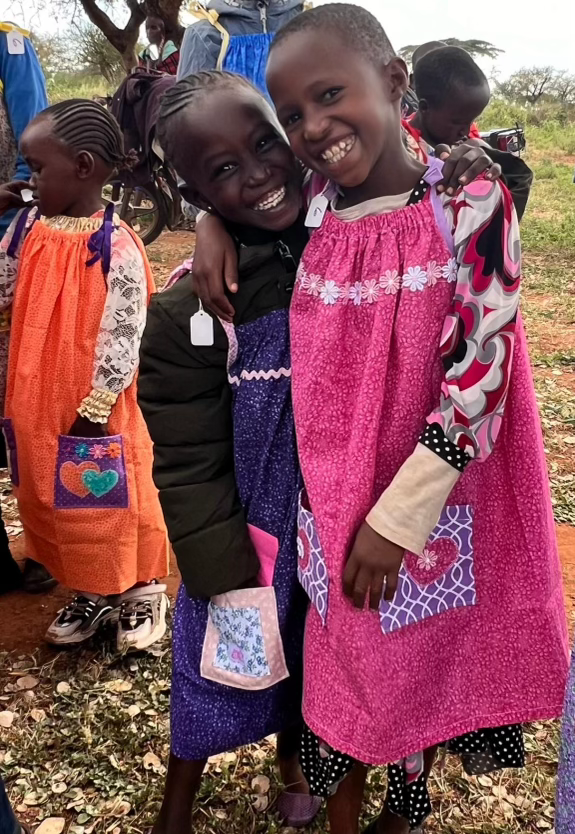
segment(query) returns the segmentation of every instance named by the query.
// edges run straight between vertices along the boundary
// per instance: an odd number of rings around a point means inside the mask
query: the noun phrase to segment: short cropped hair
[[[470,55],[464,49],[448,46],[432,50],[418,61],[414,70],[414,85],[419,100],[424,99],[431,105],[435,107],[441,106],[450,96],[456,87],[489,87],[486,76]]]
[[[331,3],[316,7],[297,16],[280,28],[272,44],[272,50],[276,49],[282,42],[295,33],[310,30],[316,30],[321,34],[330,29],[340,35],[342,41],[377,64],[386,64],[395,56],[395,52],[381,24],[375,16],[360,6],[346,3]]]

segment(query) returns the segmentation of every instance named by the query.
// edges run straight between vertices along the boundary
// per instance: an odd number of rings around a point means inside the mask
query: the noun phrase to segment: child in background
[[[451,146],[471,137],[474,124],[488,105],[490,98],[490,90],[486,76],[468,53],[461,48],[444,46],[432,50],[419,59],[414,66],[414,81],[419,101],[418,110],[405,120],[406,128],[416,144],[422,146],[427,154],[429,147],[434,148],[441,143]],[[479,138],[475,128],[475,138]]]
[[[20,147],[32,174],[31,184],[38,206],[19,213],[0,246],[0,310],[13,307],[4,428],[27,546],[32,557],[42,563],[61,583],[77,591],[74,600],[65,607],[48,630],[47,640],[56,645],[78,644],[95,634],[105,621],[118,621],[118,647],[145,649],[165,633],[166,589],[155,581],[168,570],[167,536],[152,476],[152,446],[136,401],[135,379],[148,299],[154,287],[144,247],[128,227],[115,221],[112,204],[103,209],[102,189],[116,167],[125,163],[120,131],[113,117],[97,103],[80,99],[63,102],[43,111],[25,130]]]
[[[521,722],[555,717],[561,713],[568,657],[561,579],[540,426],[522,322],[518,314],[520,253],[517,221],[509,193],[501,183],[478,180],[450,195],[437,193],[441,164],[433,159],[427,168],[408,154],[402,141],[400,107],[408,76],[375,17],[350,4],[326,4],[284,26],[272,46],[266,81],[295,154],[326,183],[313,205],[316,229],[302,259],[290,314],[294,409],[300,461],[307,493],[300,501],[301,574],[322,577],[308,586],[312,604],[306,623],[302,765],[313,792],[326,794],[332,834],[356,834],[368,764],[391,763],[385,811],[369,830],[398,834],[420,825],[430,809],[426,781],[439,743],[461,754],[468,773],[524,764]]]
[[[142,343],[138,398],[154,444],[154,475],[182,579],[174,620],[171,720],[172,748],[163,805],[154,834],[185,834],[190,831],[193,804],[208,757],[278,732],[278,760],[285,789],[276,807],[288,825],[300,826],[312,821],[322,801],[309,796],[298,762],[301,727],[301,661],[306,599],[297,582],[297,495],[301,486],[291,402],[288,312],[297,264],[308,237],[301,216],[301,172],[268,102],[246,79],[226,72],[211,71],[185,78],[165,95],[158,125],[159,142],[185,184],[183,197],[224,219],[240,256],[241,289],[236,298],[235,328],[205,313],[191,289],[191,274],[152,301]]]

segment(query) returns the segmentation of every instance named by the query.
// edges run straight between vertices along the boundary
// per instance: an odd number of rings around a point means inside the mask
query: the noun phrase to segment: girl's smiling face
[[[204,208],[212,208],[225,219],[238,224],[276,231],[287,229],[295,222],[301,209],[301,175],[300,168],[282,133],[272,108],[257,91],[239,85],[212,89],[200,94],[199,100],[182,111],[173,130],[176,138],[173,142],[172,160],[178,173],[188,185],[181,190],[185,198]]]
[[[341,37],[327,30],[320,39],[315,29],[304,29],[289,36],[272,49],[267,70],[267,82],[282,125],[285,129],[295,154],[309,167],[345,188],[354,188],[364,183],[375,168],[391,137],[396,141],[400,131],[399,109],[401,98],[408,84],[407,72],[402,61],[394,58],[388,64],[380,66],[357,51],[350,49]]]

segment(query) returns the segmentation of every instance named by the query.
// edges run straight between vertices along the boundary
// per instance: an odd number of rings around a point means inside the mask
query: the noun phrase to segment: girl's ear
[[[204,196],[194,188],[187,186],[180,186],[179,191],[183,198],[190,204],[208,212],[212,212],[213,208]]]
[[[409,86],[409,75],[406,63],[400,57],[394,57],[385,67],[385,73],[390,86],[391,100],[395,101],[402,98]]]
[[[89,179],[94,172],[95,166],[95,160],[91,153],[84,151],[80,151],[76,156],[75,165],[76,163],[76,169],[79,179]]]
[[[422,98],[424,99],[419,99],[419,108],[417,109],[423,113],[427,112],[429,109],[429,104],[426,99]]]

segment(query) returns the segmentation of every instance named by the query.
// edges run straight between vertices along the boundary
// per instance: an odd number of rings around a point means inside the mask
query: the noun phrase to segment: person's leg
[[[24,565],[23,576],[24,589],[27,593],[35,595],[45,593],[54,588],[58,583],[44,566],[31,558],[27,558]]]
[[[327,803],[328,818],[330,826],[330,834],[359,834],[359,822],[363,800],[365,784],[369,768],[357,762],[338,786],[336,792],[328,798]]]
[[[22,574],[10,551],[9,541],[4,522],[0,514],[0,594],[7,593],[21,587],[23,582]]]
[[[3,781],[0,777],[0,834],[21,834],[22,829],[15,816],[8,798]]]
[[[302,728],[300,724],[279,733],[277,737],[277,760],[283,784],[289,792],[294,793],[309,794],[309,789],[301,768],[299,758]]]
[[[388,785],[388,791],[383,811],[376,823],[374,827],[374,834],[409,834],[410,828],[410,820],[398,812],[401,802],[394,801],[394,790],[406,789],[402,786],[396,786]],[[425,750],[423,754],[423,779],[426,784],[431,772],[438,750],[438,746],[433,746]],[[414,797],[413,800],[417,810],[417,805],[420,801],[420,797]],[[403,804],[409,808],[409,803],[404,798]],[[420,791],[423,787],[419,785]]]
[[[169,763],[163,801],[159,815],[151,834],[192,834],[192,815],[194,799],[199,788],[207,760],[195,761],[186,761],[178,758],[171,752]]]

